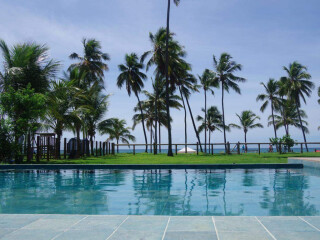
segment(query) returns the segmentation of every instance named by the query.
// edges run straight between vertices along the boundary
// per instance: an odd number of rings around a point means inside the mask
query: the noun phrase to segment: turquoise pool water
[[[77,214],[99,214],[116,215],[120,214],[141,215],[233,215],[259,216],[263,215],[282,216],[286,215],[305,216],[320,215],[320,177],[319,170],[297,169],[237,169],[233,170],[101,170],[89,171],[63,170],[59,172],[55,171],[0,171],[0,213]]]

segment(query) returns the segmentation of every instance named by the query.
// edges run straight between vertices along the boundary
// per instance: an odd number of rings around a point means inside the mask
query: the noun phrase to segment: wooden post
[[[47,161],[49,161],[49,153],[50,141],[50,137],[47,137]]]
[[[99,153],[101,157],[102,155],[102,145],[100,144],[102,144],[100,140],[99,145]]]
[[[237,145],[237,154],[240,155],[240,142],[238,142]]]
[[[197,141],[196,148],[197,156],[199,153],[199,145]]]
[[[211,144],[211,153],[213,156],[213,144]]]
[[[133,144],[133,155],[135,155],[135,144]]]
[[[112,155],[115,155],[115,143],[112,143]]]
[[[66,138],[64,138],[64,159],[66,159],[67,151],[67,145]]]
[[[303,153],[303,145],[302,142],[300,148],[301,146],[301,153]]]
[[[98,141],[96,141],[96,158],[98,155]]]
[[[111,153],[111,144],[112,143],[108,142],[108,146],[109,150],[108,148],[109,152],[109,156]]]
[[[258,150],[260,156],[261,149],[260,151],[260,142],[258,145]]]
[[[40,136],[37,136],[37,150],[36,161],[39,162],[40,160],[40,152],[41,154],[40,147]]]
[[[103,157],[105,154],[105,142],[102,143],[102,150],[103,148],[102,153]]]
[[[175,152],[177,156],[177,144],[175,144]]]

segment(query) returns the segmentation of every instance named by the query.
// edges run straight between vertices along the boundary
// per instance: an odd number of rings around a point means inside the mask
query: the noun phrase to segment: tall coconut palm
[[[127,91],[130,98],[132,92],[134,93],[137,98],[142,118],[142,121],[141,121],[144,134],[145,140],[146,145],[145,152],[147,152],[147,144],[148,144],[144,121],[143,111],[140,100],[139,95],[144,86],[144,82],[142,81],[146,80],[147,76],[143,73],[142,74],[141,69],[143,69],[143,64],[138,61],[138,56],[134,53],[129,54],[131,55],[127,54],[125,56],[125,64],[123,64],[119,65],[120,74],[117,79],[117,86],[121,89],[124,84],[125,86]]]
[[[86,85],[89,85],[95,82],[99,82],[103,87],[103,83],[104,71],[108,71],[108,66],[106,62],[110,60],[109,54],[101,51],[102,47],[100,42],[95,39],[88,39],[84,38],[82,41],[84,51],[83,56],[77,53],[73,53],[69,56],[71,60],[72,59],[80,60],[78,61],[80,62],[70,65],[69,70],[73,70],[75,67],[87,72],[86,80],[85,78]]]
[[[213,96],[214,94],[213,87],[218,87],[219,84],[215,77],[215,73],[209,70],[210,69],[205,69],[205,70],[202,75],[202,76],[197,75],[199,79],[204,92],[204,100],[205,105],[204,110],[204,114],[205,116],[204,121],[207,122],[207,91],[210,91]],[[205,125],[205,150],[203,151],[207,152],[207,125]]]
[[[318,89],[318,95],[320,98],[320,86]],[[318,102],[320,105],[320,99],[319,97]]]
[[[165,57],[166,55],[165,62],[165,67],[166,87],[166,106],[168,122],[168,145],[169,143],[168,150],[168,156],[173,156],[172,147],[171,124],[170,126],[170,116],[169,97],[169,37],[170,29],[169,31],[170,23],[170,6],[171,0],[168,0],[167,13],[167,18],[166,37],[166,46]],[[180,0],[173,0],[176,5],[180,4]]]
[[[10,49],[6,42],[0,39],[0,50],[3,56],[3,64],[4,72],[0,73],[1,87],[4,92],[9,86],[16,90],[22,88],[26,88],[29,83],[36,93],[45,93],[49,91],[50,81],[54,79],[60,65],[60,63],[49,58],[48,50],[50,49],[45,45],[40,45],[36,43],[31,43],[17,44]]]
[[[241,112],[241,114],[240,115],[236,114],[239,119],[240,123],[240,125],[232,124],[235,128],[236,127],[240,129],[243,129],[244,133],[244,137],[246,149],[247,152],[247,133],[249,129],[259,128],[263,128],[262,124],[258,123],[255,122],[258,120],[260,120],[260,117],[256,115],[256,114],[249,110],[248,110]]]
[[[204,115],[207,116],[204,118],[200,115],[197,116],[197,121],[200,121],[201,123],[199,127],[198,126],[198,131],[199,133],[203,131],[208,131],[209,135],[209,147],[211,143],[211,133],[217,130],[218,131],[222,131],[223,125],[222,116],[220,112],[216,106],[212,106],[208,108],[207,112],[208,113]],[[205,109],[202,108],[202,112],[205,112]]]
[[[131,128],[130,127],[126,127],[126,122],[125,120],[121,120],[117,118],[112,118],[103,121],[98,124],[98,128],[99,130],[101,135],[108,134],[109,136],[108,140],[114,140],[115,138],[117,145],[117,153],[119,153],[119,140],[123,143],[129,144],[129,140],[135,142],[135,138],[130,132]]]
[[[301,98],[304,103],[306,103],[306,96],[310,97],[312,90],[314,87],[314,85],[312,81],[310,81],[311,77],[311,75],[307,72],[307,68],[301,64],[296,61],[292,63],[287,67],[284,66],[283,68],[287,75],[287,76],[281,78],[286,82],[286,92],[289,99],[293,100],[296,107],[301,127],[302,125],[302,121],[299,110],[301,106]],[[308,148],[307,141],[305,133],[304,128],[301,128],[307,152],[308,152]]]
[[[52,83],[51,90],[48,95],[47,100],[47,111],[45,119],[45,126],[52,129],[57,136],[56,153],[57,158],[60,158],[60,153],[61,137],[65,129],[69,129],[72,124],[73,120],[72,115],[70,111],[72,98],[72,93],[75,92],[73,88],[72,82],[70,82],[63,80],[58,81],[53,81]]]
[[[151,65],[156,65],[156,73],[166,78],[166,98],[168,104],[169,99],[170,92],[175,88],[175,84],[179,76],[180,69],[188,65],[182,58],[185,56],[185,52],[182,47],[178,42],[173,39],[174,34],[168,32],[168,29],[160,28],[156,34],[149,33],[149,38],[152,44],[152,49],[144,53],[141,58],[142,63],[149,55],[150,57],[146,64],[146,68],[147,72]],[[172,150],[172,146],[171,127],[170,122],[168,119],[168,156],[173,156]],[[166,109],[169,120],[170,118],[170,113],[169,104],[166,105]],[[169,86],[170,84],[171,90],[169,91]]]
[[[279,100],[278,95],[279,86],[278,82],[273,79],[269,79],[269,81],[265,85],[262,81],[261,84],[265,89],[265,93],[261,94],[258,95],[256,100],[259,101],[263,101],[263,103],[260,109],[261,112],[264,112],[270,102],[271,110],[271,115],[272,117],[274,130],[275,138],[277,138],[277,131],[276,126],[274,120],[274,112],[276,107],[279,106],[280,102],[280,98]]]
[[[237,71],[241,71],[242,69],[242,65],[237,63],[234,61],[232,61],[232,56],[227,53],[222,53],[219,60],[218,61],[214,55],[213,54],[214,69],[215,67],[216,76],[217,80],[221,86],[222,96],[222,112],[223,120],[224,128],[223,126],[224,138],[225,149],[227,153],[227,147],[226,143],[227,143],[226,135],[225,118],[224,97],[224,91],[229,92],[230,88],[234,90],[236,93],[241,94],[240,86],[236,83],[240,82],[244,82],[247,80],[244,78],[233,75]]]

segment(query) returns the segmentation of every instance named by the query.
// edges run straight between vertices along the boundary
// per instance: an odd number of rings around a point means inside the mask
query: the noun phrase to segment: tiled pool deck
[[[29,215],[17,214],[0,214],[0,239],[47,240],[60,240],[64,239],[71,240],[91,239],[98,240],[124,240],[128,239],[133,240],[162,239],[171,240],[208,240],[226,240],[228,239],[233,240],[286,239],[292,240],[299,239],[320,239],[320,217],[225,217],[221,216],[209,217],[201,216],[197,217],[155,216],[117,216],[95,215],[37,215],[33,214]]]

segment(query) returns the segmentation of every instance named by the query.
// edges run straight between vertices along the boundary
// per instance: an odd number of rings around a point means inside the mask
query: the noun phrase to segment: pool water
[[[0,213],[65,214],[93,214],[116,215],[122,214],[137,215],[221,215],[236,216],[240,215],[251,216],[283,216],[287,215],[302,216],[320,215],[320,170],[310,170],[306,169],[264,169],[186,170],[100,170],[91,171],[73,170],[49,171],[0,171]]]

